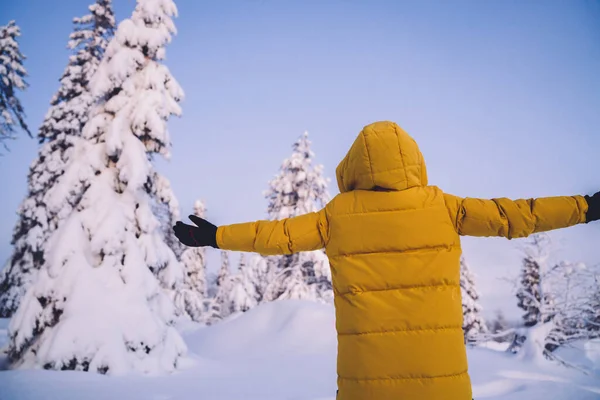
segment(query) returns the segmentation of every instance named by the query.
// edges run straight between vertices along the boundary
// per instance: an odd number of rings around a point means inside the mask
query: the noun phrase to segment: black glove
[[[600,192],[596,192],[592,197],[586,195],[584,197],[587,202],[588,206],[588,210],[586,214],[586,223],[594,221],[600,220]]]
[[[194,215],[190,215],[189,218],[196,226],[185,224],[179,220],[173,228],[175,235],[179,240],[182,243],[187,246],[194,247],[201,247],[210,246],[214,248],[218,248],[216,240],[217,227],[209,222]]]

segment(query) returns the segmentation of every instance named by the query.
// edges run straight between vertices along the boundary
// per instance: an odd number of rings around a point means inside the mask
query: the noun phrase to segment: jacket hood
[[[387,121],[381,121],[365,126],[356,139],[347,154],[335,170],[339,189],[341,193],[356,190],[373,190],[380,189],[398,191],[419,186],[427,186],[428,182],[425,162],[417,144],[414,139],[395,123]]]

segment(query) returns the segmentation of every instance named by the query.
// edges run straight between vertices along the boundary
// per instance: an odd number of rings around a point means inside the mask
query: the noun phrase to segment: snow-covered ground
[[[334,400],[336,387],[335,361],[336,351],[333,307],[304,301],[280,301],[262,305],[244,314],[208,328],[203,328],[191,323],[179,326],[189,348],[189,357],[184,370],[168,376],[104,376],[91,373],[66,371],[60,372],[40,370],[0,371],[0,400],[56,399],[61,400],[100,399],[189,400]],[[546,362],[542,365],[520,361],[515,357],[491,348],[469,349],[469,359],[475,399],[514,400],[585,400],[600,399],[600,342],[588,342],[562,352],[562,357],[591,371],[589,375]],[[0,320],[0,346],[6,341],[7,320]]]

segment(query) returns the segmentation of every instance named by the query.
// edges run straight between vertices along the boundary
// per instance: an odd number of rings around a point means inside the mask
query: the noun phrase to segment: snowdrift
[[[0,400],[60,399],[65,400],[94,399],[193,400],[334,400],[336,387],[335,359],[336,355],[335,316],[331,306],[302,301],[280,301],[262,305],[244,314],[236,315],[214,326],[204,327],[190,323],[179,326],[189,349],[184,369],[169,376],[152,377],[137,375],[113,377],[81,372],[62,372],[34,370],[0,371]],[[499,400],[600,400],[600,375],[586,375],[578,371],[546,363],[520,361],[517,357],[490,349],[469,349],[469,360],[475,398]],[[598,370],[600,343],[590,342],[565,351],[563,355],[571,361]],[[4,341],[6,321],[0,321],[0,346]]]

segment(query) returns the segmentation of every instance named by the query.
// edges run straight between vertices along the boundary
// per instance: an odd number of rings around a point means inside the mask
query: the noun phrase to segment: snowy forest
[[[173,0],[138,0],[130,17],[117,24],[111,0],[97,0],[90,5],[86,14],[73,19],[73,29],[67,44],[70,54],[41,126],[30,126],[20,94],[37,89],[28,85],[27,58],[19,49],[20,28],[17,20],[0,27],[0,152],[8,153],[15,140],[38,140],[38,151],[29,168],[26,194],[17,212],[18,220],[12,231],[11,255],[0,272],[0,317],[8,320],[3,369],[71,370],[110,375],[134,372],[158,374],[183,369],[190,349],[181,326],[189,323],[210,330],[262,307],[294,299],[332,308],[334,296],[328,260],[324,250],[279,257],[221,251],[219,265],[209,265],[206,248],[186,248],[175,238],[171,226],[191,214],[211,220],[211,205],[202,200],[202,187],[192,210],[182,210],[168,177],[159,173],[155,166],[157,158],[170,159],[172,140],[168,126],[170,119],[183,116],[185,92],[169,69],[166,54],[169,43],[175,39],[177,8]],[[546,234],[538,234],[522,242],[520,276],[512,282],[514,302],[522,312],[521,320],[508,319],[500,309],[494,318],[484,318],[476,276],[471,270],[468,251],[462,257],[460,267],[464,341],[471,348],[493,349],[514,357],[530,357],[579,370],[578,364],[560,355],[569,346],[600,339],[600,269],[594,265],[554,259],[552,242]],[[298,132],[288,154],[280,154],[281,165],[273,165],[273,178],[261,189],[267,218],[275,221],[320,210],[331,198],[331,181],[311,148],[308,132]]]

